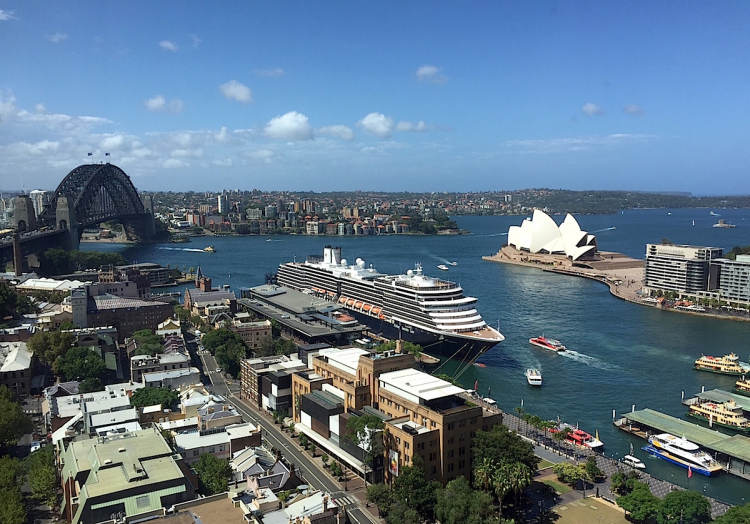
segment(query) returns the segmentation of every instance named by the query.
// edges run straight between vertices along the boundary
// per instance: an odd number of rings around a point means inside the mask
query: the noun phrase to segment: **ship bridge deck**
[[[624,414],[615,424],[621,429],[640,436],[667,433],[684,438],[699,445],[713,455],[715,452],[727,456],[727,460],[719,460],[725,468],[730,472],[746,478],[750,475],[750,438],[742,435],[730,436],[665,414],[651,409],[645,409]]]

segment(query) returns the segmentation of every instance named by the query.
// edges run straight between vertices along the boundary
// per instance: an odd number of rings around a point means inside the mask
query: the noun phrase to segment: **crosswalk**
[[[346,506],[357,505],[360,501],[353,495],[332,495],[332,498],[335,503],[340,506]]]

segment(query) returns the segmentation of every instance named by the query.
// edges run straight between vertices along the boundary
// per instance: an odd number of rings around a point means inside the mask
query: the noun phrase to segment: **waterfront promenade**
[[[517,416],[503,411],[503,422],[511,431],[515,431],[526,440],[534,444],[536,455],[553,464],[564,462],[576,463],[585,461],[591,455],[596,456],[597,464],[606,476],[606,480],[590,485],[588,489],[582,490],[574,490],[564,495],[545,501],[545,507],[550,508],[596,493],[605,500],[614,504],[618,496],[611,491],[610,477],[614,474],[619,472],[628,473],[635,470],[640,474],[640,480],[648,485],[652,493],[659,498],[663,498],[670,492],[685,489],[672,483],[658,479],[643,471],[636,470],[613,458],[597,453],[590,449],[574,447],[566,442],[561,444],[554,441],[549,434],[532,426]],[[722,515],[732,506],[713,498],[707,497],[711,505],[713,519]],[[696,479],[696,491],[700,491],[700,481]]]

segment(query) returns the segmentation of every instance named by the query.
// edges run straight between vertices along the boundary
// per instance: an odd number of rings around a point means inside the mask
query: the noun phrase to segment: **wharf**
[[[628,412],[614,422],[615,426],[622,430],[644,439],[654,434],[667,433],[683,437],[709,451],[727,472],[750,481],[750,438],[742,435],[730,436],[650,409]]]
[[[747,414],[750,413],[750,397],[736,394],[720,389],[713,389],[706,391],[702,391],[689,398],[682,401],[684,405],[689,406],[697,403],[708,402],[723,403],[733,401]]]

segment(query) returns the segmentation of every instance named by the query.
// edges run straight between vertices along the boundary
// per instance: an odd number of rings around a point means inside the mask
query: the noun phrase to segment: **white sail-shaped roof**
[[[520,250],[524,250],[533,253],[541,253],[565,255],[573,260],[592,255],[597,251],[596,237],[581,230],[578,223],[572,215],[568,214],[563,222],[559,227],[551,217],[539,209],[535,209],[532,218],[524,221],[521,226],[510,226],[508,233],[508,244]]]

